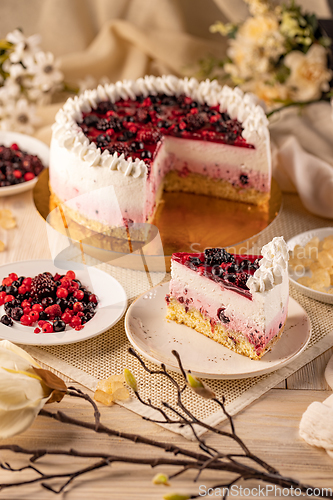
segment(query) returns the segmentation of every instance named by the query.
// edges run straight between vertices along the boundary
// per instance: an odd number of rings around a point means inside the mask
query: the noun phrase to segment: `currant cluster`
[[[149,164],[153,156],[159,140],[164,135],[225,143],[245,147],[251,147],[242,137],[242,124],[225,113],[219,111],[219,106],[210,107],[206,104],[202,104],[183,94],[178,96],[169,96],[162,94],[137,97],[137,100],[120,100],[115,103],[108,101],[100,102],[96,109],[84,114],[82,122],[78,123],[85,135],[103,151],[107,149],[111,153],[117,152],[135,158],[143,159]]]
[[[76,330],[81,330],[84,326],[95,314],[98,303],[97,296],[89,292],[76,277],[74,271],[68,271],[66,275],[54,274],[47,272],[42,273],[33,278],[22,276],[18,277],[16,273],[12,273],[7,277],[3,279],[0,288],[0,305],[4,305],[6,314],[1,317],[1,322],[7,326],[13,326],[13,319],[25,326],[36,326],[34,332],[38,333],[42,332],[48,333],[65,331],[66,324]]]
[[[0,187],[2,187],[22,183],[33,179],[40,174],[44,167],[40,159],[36,155],[32,155],[20,150],[17,144],[13,143],[10,147],[0,145]]]

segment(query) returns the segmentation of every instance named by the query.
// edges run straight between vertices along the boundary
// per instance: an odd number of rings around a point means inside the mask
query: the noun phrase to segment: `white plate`
[[[56,333],[34,333],[35,326],[30,327],[24,326],[14,321],[13,327],[8,327],[0,323],[0,337],[16,343],[32,345],[57,345],[73,343],[89,339],[102,333],[114,325],[124,314],[127,304],[127,298],[124,290],[117,280],[111,276],[93,267],[78,268],[76,263],[75,273],[78,279],[93,293],[98,297],[99,301],[95,315],[91,320],[87,322],[82,330],[76,331],[67,325],[65,331]],[[48,271],[52,273],[66,274],[68,267],[65,269],[55,266],[51,260],[32,260],[8,264],[0,267],[0,281],[13,272],[20,276],[35,276],[40,273]],[[4,307],[0,306],[0,312],[1,316],[5,314]]]
[[[154,288],[149,292],[139,297],[129,308],[125,318],[125,327],[128,338],[134,348],[147,359],[158,364],[164,363],[168,369],[179,372],[177,363],[171,351],[176,349],[179,353],[185,369],[190,370],[194,375],[202,378],[221,379],[236,379],[257,376],[279,369],[295,359],[305,348],[310,338],[311,328],[310,321],[305,311],[294,299],[290,298],[287,321],[283,335],[271,352],[266,353],[260,361],[252,360],[242,355],[236,353],[190,328],[165,319],[166,311],[165,297],[169,289],[169,284],[165,283]]]
[[[289,250],[293,250],[297,244],[303,246],[307,244],[313,237],[317,237],[321,240],[328,236],[333,235],[333,227],[325,227],[327,228],[314,229],[300,234],[288,240],[287,244]],[[333,304],[333,294],[325,293],[314,290],[301,284],[296,281],[301,276],[296,276],[292,269],[289,267],[289,275],[290,281],[300,292],[309,297],[325,303]],[[312,272],[306,272],[303,276],[310,276]]]
[[[38,156],[42,162],[45,168],[49,166],[49,147],[43,142],[33,137],[16,132],[2,131],[0,133],[0,145],[11,146],[14,142],[18,145],[20,149],[30,154],[33,154]],[[38,176],[32,180],[11,186],[0,187],[0,197],[18,194],[31,189],[37,184]]]

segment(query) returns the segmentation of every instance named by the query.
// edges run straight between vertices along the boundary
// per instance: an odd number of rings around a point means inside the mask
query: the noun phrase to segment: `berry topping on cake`
[[[161,140],[162,135],[167,135],[216,142],[249,148],[253,147],[242,138],[243,125],[235,119],[231,119],[227,112],[219,112],[219,106],[211,106],[199,103],[184,94],[177,97],[159,94],[148,96],[142,100],[139,95],[135,100],[125,99],[119,100],[112,105],[112,111],[109,110],[111,103],[107,101],[100,102],[97,108],[87,113],[83,113],[83,118],[79,125],[85,135],[103,151],[106,149],[113,154],[116,150],[127,157],[143,159],[153,158],[157,143]],[[137,148],[133,143],[140,144]]]

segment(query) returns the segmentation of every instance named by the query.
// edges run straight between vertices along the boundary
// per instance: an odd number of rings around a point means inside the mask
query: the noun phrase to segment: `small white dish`
[[[0,144],[8,147],[15,143],[18,145],[21,150],[39,157],[46,169],[49,165],[49,147],[43,142],[33,137],[16,132],[4,131],[0,131]],[[0,197],[8,196],[18,194],[33,189],[37,182],[38,177],[33,178],[35,179],[11,186],[0,187]]]
[[[91,320],[87,322],[82,330],[76,331],[67,325],[65,331],[56,333],[33,333],[37,325],[30,327],[25,326],[15,321],[12,327],[6,326],[0,322],[0,338],[8,340],[15,343],[30,345],[57,345],[68,344],[83,341],[96,336],[104,332],[115,324],[123,315],[127,306],[127,299],[126,294],[123,288],[115,278],[104,272],[93,267],[81,266],[76,265],[74,270],[78,279],[93,293],[97,296],[99,301],[95,315]],[[65,269],[55,266],[51,260],[32,260],[7,264],[0,267],[0,282],[11,273],[15,273],[19,276],[28,276],[33,277],[39,274],[47,271],[53,273],[66,274],[68,267]],[[5,315],[4,306],[0,306],[0,316]]]
[[[293,299],[289,298],[288,316],[283,335],[271,351],[265,354],[261,360],[252,360],[236,353],[190,328],[165,319],[166,311],[165,297],[169,289],[169,284],[165,283],[156,287],[139,297],[129,308],[125,318],[125,329],[129,340],[135,349],[148,360],[158,364],[164,363],[169,370],[179,371],[176,360],[171,351],[176,349],[181,357],[184,368],[200,378],[221,379],[238,379],[252,377],[271,372],[284,366],[298,357],[303,351],[309,342],[311,331],[311,325],[308,315],[300,305]]]
[[[328,236],[333,235],[333,227],[328,227],[324,228],[315,229],[299,234],[287,241],[288,250],[293,251],[294,247],[297,245],[305,246],[312,238],[317,237],[321,240]],[[317,291],[303,285],[297,282],[297,279],[301,276],[297,276],[289,266],[289,277],[290,281],[295,288],[300,292],[305,295],[309,297],[325,303],[333,304],[333,294],[326,293]],[[305,272],[304,276],[311,276],[311,272]]]

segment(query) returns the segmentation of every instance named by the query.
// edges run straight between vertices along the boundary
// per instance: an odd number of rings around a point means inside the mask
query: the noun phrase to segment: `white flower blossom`
[[[40,89],[45,92],[52,90],[52,91],[58,88],[60,83],[63,81],[63,73],[59,69],[60,61],[55,60],[54,55],[50,52],[44,53],[46,52],[39,51],[34,55],[35,63],[31,69],[31,71],[33,74],[32,85]]]
[[[5,114],[0,122],[0,130],[10,130],[28,134],[33,134],[35,127],[39,124],[40,120],[36,115],[35,106],[30,103],[25,98],[21,98],[16,101],[12,100],[7,103],[5,101],[3,110]],[[0,97],[1,100],[1,94]]]
[[[12,32],[8,33],[6,37],[7,41],[8,41],[14,45],[14,51],[10,54],[9,58],[12,63],[17,63],[21,62],[25,65],[30,65],[32,59],[37,50],[39,50],[40,40],[41,42],[41,36],[37,34],[27,37],[19,30],[17,29]]]
[[[329,82],[333,76],[333,72],[327,68],[327,53],[325,48],[318,44],[313,44],[306,54],[300,51],[295,50],[286,55],[285,60],[285,65],[292,71],[286,82],[286,84],[290,90],[292,95],[292,99],[296,101],[305,101],[320,98],[322,91],[329,91]]]

